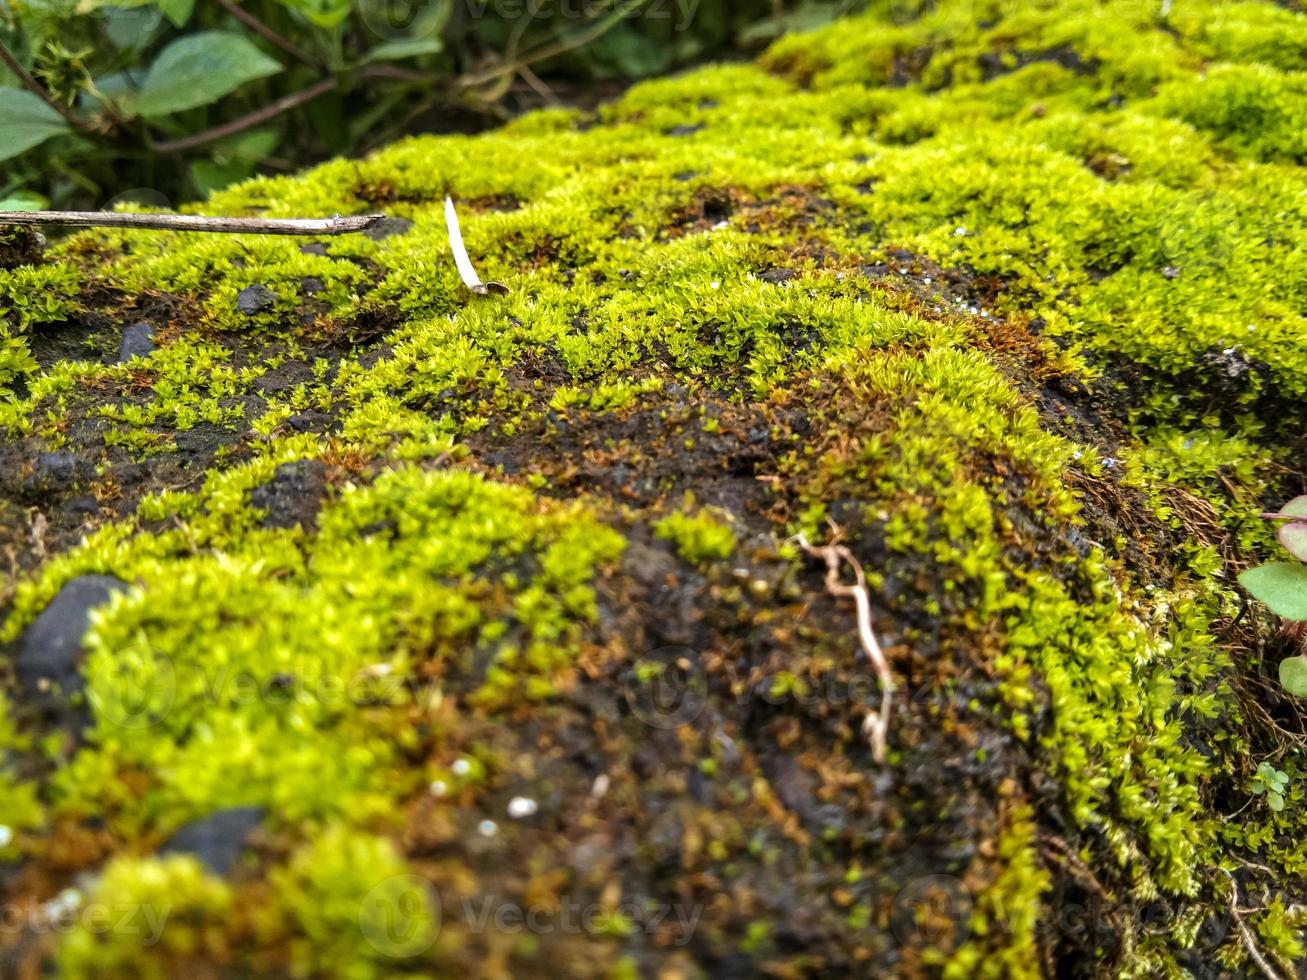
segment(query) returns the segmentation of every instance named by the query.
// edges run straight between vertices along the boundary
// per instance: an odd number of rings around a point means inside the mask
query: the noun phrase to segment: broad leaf
[[[1273,612],[1286,619],[1298,621],[1307,620],[1307,565],[1290,562],[1273,562],[1245,571],[1239,577],[1239,582],[1252,596],[1262,602]]]
[[[0,161],[16,156],[38,145],[51,137],[71,132],[66,120],[34,94],[20,89],[0,88]]]
[[[209,31],[185,36],[169,44],[160,54],[151,67],[134,106],[140,116],[157,117],[212,103],[250,81],[281,72],[282,66],[240,35],[221,31]]]
[[[1295,557],[1307,563],[1307,521],[1285,521],[1278,530],[1278,537],[1281,544]],[[1307,518],[1307,495],[1294,498],[1279,511],[1282,515]]]
[[[1307,657],[1301,656],[1292,656],[1280,662],[1279,669],[1279,678],[1282,686],[1286,692],[1299,697],[1307,697]]]
[[[105,8],[102,12],[103,33],[113,45],[120,50],[138,52],[147,47],[156,37],[163,24],[163,17],[158,9],[147,6],[116,6]]]

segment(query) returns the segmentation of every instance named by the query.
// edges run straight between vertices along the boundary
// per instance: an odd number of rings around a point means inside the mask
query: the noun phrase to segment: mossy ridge
[[[1247,409],[1269,393],[1302,394],[1303,201],[1294,142],[1274,136],[1301,99],[1290,39],[1301,21],[1263,4],[1223,5],[1215,18],[1177,13],[1168,33],[1153,23],[1154,9],[1069,4],[1005,11],[982,34],[950,3],[892,31],[858,29],[781,42],[760,69],[735,65],[641,87],[594,119],[543,112],[481,139],[410,140],[362,163],[332,163],[303,178],[256,181],[212,201],[214,209],[290,214],[383,206],[416,222],[404,236],[332,241],[320,257],[286,243],[106,235],[79,238],[52,269],[65,298],[10,328],[21,352],[35,327],[58,322],[105,284],[175,296],[183,330],[139,368],[17,364],[26,398],[4,409],[5,426],[40,444],[90,449],[112,473],[121,452],[164,448],[201,420],[227,431],[230,449],[201,493],[158,496],[23,587],[7,626],[12,636],[70,574],[87,567],[208,585],[217,609],[250,606],[238,578],[266,567],[285,623],[329,584],[312,560],[331,534],[263,531],[246,495],[283,461],[318,455],[365,484],[399,460],[426,462],[394,471],[424,481],[452,461],[489,471],[488,494],[515,471],[543,497],[585,485],[600,519],[633,543],[690,488],[758,536],[782,525],[821,534],[828,513],[852,534],[903,637],[897,664],[965,703],[938,707],[952,736],[992,762],[961,795],[954,839],[1005,843],[965,872],[983,897],[970,945],[917,951],[923,967],[1032,974],[1044,955],[1136,956],[1139,970],[1174,970],[1183,931],[1132,937],[1128,914],[1158,893],[1201,894],[1195,916],[1222,906],[1220,886],[1188,869],[1224,856],[1198,795],[1213,779],[1239,790],[1226,661],[1206,628],[1223,610],[1210,547],[1181,552],[1060,539],[1080,512],[1063,479],[1107,487],[1109,517],[1132,508],[1092,450],[1120,453],[1130,481],[1166,505],[1172,480],[1203,490],[1246,546],[1260,541],[1237,513],[1263,491],[1272,460]],[[1051,335],[1131,357],[1152,380],[1182,377],[1233,346],[1248,366],[1208,411],[1236,434],[1218,450],[1185,448],[1205,406],[1164,393],[1125,402],[1172,427],[1099,442],[1080,398],[1055,395],[1047,384],[1076,368],[1019,326],[1039,322]],[[794,850],[795,775],[750,760],[745,826],[697,811],[677,823],[721,846],[695,853],[713,875],[742,862],[767,894],[759,853],[815,862],[814,892],[831,887],[824,864],[877,866],[879,852],[836,832],[834,849]],[[1076,838],[1122,916],[1115,951],[1066,950],[1025,928],[1054,871],[1025,812]],[[97,745],[78,754],[84,808],[101,816],[154,800],[148,827],[119,823],[117,848],[146,850],[161,831],[216,801],[201,783],[162,793]],[[511,624],[541,613],[546,632],[586,623],[588,568],[571,568],[541,596],[512,567],[437,614],[448,625],[489,609]],[[847,654],[849,623],[833,603],[818,631],[800,634],[812,664],[797,672],[784,643],[743,660],[708,665],[717,695],[764,681],[770,693],[820,683]],[[763,719],[753,755],[806,732],[804,759],[844,768],[861,796],[869,763],[847,716],[800,705]],[[630,650],[551,645],[504,678],[512,697],[486,703],[549,732],[551,715],[530,702],[577,661],[611,687]],[[857,893],[841,927],[823,904],[818,930],[841,963],[898,962],[892,946],[857,939],[859,926],[886,924],[877,899],[931,865],[928,841]],[[472,204],[467,239],[484,272],[519,286],[511,300],[466,305],[442,243],[437,201],[450,190]],[[375,771],[372,757],[333,781],[353,789],[336,815],[363,824],[427,807],[411,770]],[[723,621],[755,621],[777,602],[766,580],[789,563],[741,565],[759,593],[723,581],[720,561],[681,591]],[[678,448],[704,468],[727,451],[745,462],[735,480],[694,488],[647,461],[674,445],[654,428],[671,387]],[[1209,60],[1227,60],[1211,78],[1269,106],[1261,129],[1235,129],[1182,86]],[[404,704],[346,713],[338,732],[385,755],[407,724]],[[1296,872],[1292,812],[1224,838]],[[711,924],[697,954],[717,956],[737,942],[754,961],[783,955],[762,931],[730,916]],[[821,457],[809,445],[821,395],[833,392],[825,411],[873,412],[866,432],[836,433]],[[147,591],[109,611],[101,633],[139,613],[182,628],[187,621]],[[259,392],[269,352],[312,366],[281,392]],[[232,311],[237,290],[271,283],[279,302],[251,319]],[[586,451],[573,470],[527,446],[540,432]],[[886,817],[893,824],[942,790],[915,782]],[[293,845],[317,838],[313,817],[281,801]],[[1205,727],[1227,761],[1207,761],[1186,744],[1193,718]],[[1282,917],[1267,916],[1261,932],[1276,953],[1297,956]],[[712,770],[718,751],[709,738],[681,748],[689,770]],[[86,405],[106,408],[108,429],[65,435]],[[344,540],[348,560],[389,561],[390,546]],[[928,760],[942,755],[911,719],[899,733]],[[110,670],[91,678],[103,721],[118,678]],[[1233,498],[1212,481],[1229,449],[1237,451]],[[939,265],[966,267],[964,296],[935,282]],[[286,956],[286,928],[262,934],[263,955]],[[1057,776],[1048,796],[1021,785],[1032,770]],[[777,490],[769,500],[740,489],[759,475]],[[611,633],[632,645],[650,625],[637,621]],[[764,429],[766,451],[726,448]],[[719,624],[711,638],[734,652],[742,638]],[[326,287],[312,304],[297,296],[310,275]],[[210,388],[196,391],[195,366],[216,367]],[[387,969],[360,946],[359,974]],[[284,426],[307,410],[318,413],[296,437]],[[588,789],[572,770],[560,777],[581,797]],[[979,800],[1005,799],[1005,822]],[[982,106],[992,128],[967,132]],[[729,697],[716,710],[739,723]],[[151,391],[128,408],[120,395]]]

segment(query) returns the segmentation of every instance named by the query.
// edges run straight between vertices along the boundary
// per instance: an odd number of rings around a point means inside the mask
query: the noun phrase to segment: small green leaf
[[[1272,811],[1278,812],[1284,809],[1285,802],[1283,796],[1278,793],[1272,792],[1268,794],[1268,803]]]
[[[1278,533],[1279,542],[1296,558],[1307,563],[1307,521],[1286,521],[1281,524]],[[1307,495],[1295,498],[1284,505],[1280,512],[1282,515],[1307,518]]]
[[[391,41],[380,44],[370,50],[364,60],[365,63],[383,61],[396,61],[420,55],[441,53],[444,46],[442,40],[438,37]]]
[[[1267,791],[1267,786],[1262,781],[1255,781],[1249,785],[1249,792],[1255,796],[1261,795]]]
[[[190,19],[194,6],[194,0],[156,0],[157,6],[175,27],[182,28]]]
[[[1299,656],[1292,656],[1280,662],[1279,669],[1279,678],[1282,686],[1286,692],[1298,697],[1307,697],[1307,657]]]
[[[329,30],[339,26],[350,14],[352,7],[351,0],[277,0],[284,6],[297,11],[317,27]],[[398,8],[402,10],[408,5],[399,4]]]
[[[240,35],[221,31],[209,31],[184,36],[165,47],[151,67],[134,106],[137,113],[145,117],[162,116],[214,102],[247,82],[281,72],[282,66]]]
[[[8,159],[24,152],[55,136],[70,132],[70,128],[62,117],[35,95],[20,89],[0,88],[0,160]]]
[[[1239,577],[1240,584],[1254,597],[1267,606],[1270,610],[1283,618],[1296,621],[1307,620],[1307,565],[1288,562],[1275,562],[1265,564],[1243,572]]]

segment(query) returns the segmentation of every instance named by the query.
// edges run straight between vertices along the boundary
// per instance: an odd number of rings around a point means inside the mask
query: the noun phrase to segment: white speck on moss
[[[461,776],[465,776],[469,774],[471,770],[471,764],[467,759],[461,758],[452,763],[451,770],[455,775]]]
[[[493,837],[498,833],[498,826],[493,820],[485,819],[478,826],[478,832],[483,836],[488,838]]]
[[[442,797],[446,795],[448,787],[444,780],[435,780],[430,783],[429,790],[432,795],[438,797]]]
[[[0,825],[0,848],[7,847],[12,843],[14,835],[12,828],[6,825]]]
[[[538,803],[533,799],[519,796],[514,798],[508,803],[507,812],[511,819],[523,819],[532,816],[538,812]]]

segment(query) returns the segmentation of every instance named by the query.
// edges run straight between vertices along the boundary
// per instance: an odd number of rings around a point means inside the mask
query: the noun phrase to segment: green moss
[[[673,543],[681,557],[694,564],[702,565],[729,558],[734,551],[737,543],[735,535],[731,528],[710,513],[702,511],[697,513],[676,512],[654,523],[654,532],[656,537]]]
[[[572,853],[525,822],[491,840],[474,829],[518,792],[568,810],[590,835],[630,829],[630,866],[681,869],[677,882],[731,882],[732,902],[712,903],[702,947],[803,974],[814,961],[779,948],[776,869],[816,909],[815,885],[864,867],[828,917],[812,912],[828,961],[891,968],[900,955],[866,936],[886,903],[868,888],[921,870],[886,858],[901,845],[932,869],[954,836],[980,855],[958,871],[976,891],[970,942],[927,963],[952,975],[1037,975],[1043,953],[1033,925],[1070,875],[1039,863],[1046,834],[1066,835],[1122,922],[1160,895],[1178,909],[1173,931],[1116,937],[1138,973],[1171,974],[1204,917],[1223,911],[1220,866],[1244,858],[1302,876],[1303,778],[1292,780],[1285,811],[1222,819],[1250,754],[1270,754],[1295,777],[1304,765],[1243,710],[1261,650],[1235,627],[1231,571],[1272,540],[1256,515],[1296,464],[1295,400],[1307,392],[1307,200],[1303,195],[1301,15],[1262,2],[1154,4],[944,2],[917,6],[883,3],[819,33],[783,38],[762,59],[640,85],[598,113],[540,112],[478,137],[409,138],[362,161],[333,161],[300,176],[255,179],[214,197],[206,211],[287,216],[384,210],[414,223],[403,235],[325,239],[321,256],[293,241],[120,232],[78,236],[50,262],[0,272],[0,426],[25,453],[63,446],[93,460],[105,500],[140,456],[169,453],[183,472],[21,578],[0,636],[13,641],[67,581],[84,572],[114,573],[133,586],[93,618],[84,670],[94,726],[57,772],[12,781],[14,852],[40,857],[43,831],[95,820],[130,854],[217,807],[257,802],[282,845],[249,898],[261,965],[371,977],[386,965],[360,936],[356,909],[382,877],[407,875],[405,855],[453,855],[467,867],[421,868],[475,894],[528,889],[555,900]],[[854,614],[783,539],[829,540],[834,522],[862,566],[894,669],[918,692],[898,706],[888,769],[878,771],[848,705],[815,696],[855,660]],[[693,724],[676,732],[694,776],[623,778],[647,769],[635,703],[673,681],[668,665],[637,660],[641,649],[701,642],[714,741],[705,749]],[[161,305],[158,351],[128,366],[59,352],[57,325],[85,312],[128,323],[148,296]],[[245,967],[245,922],[188,869],[119,857],[101,887],[128,896],[170,875],[223,935],[200,941]],[[284,463],[318,460],[327,486],[310,527],[268,527],[265,487]],[[604,970],[646,955],[639,920],[613,900],[621,874],[579,877],[608,912],[587,949]],[[450,262],[441,213],[445,193],[459,199],[466,241],[481,275],[511,283],[509,297],[471,297]],[[691,565],[747,565],[748,587],[718,575],[690,591],[638,539],[650,527]],[[1286,911],[1258,920],[1267,948],[1295,959],[1297,921]],[[945,776],[919,745],[974,766],[1003,787]],[[236,311],[238,291],[266,284],[277,301],[253,318]],[[75,976],[98,946],[78,931],[62,954]],[[4,735],[15,758],[50,740]],[[110,962],[157,962],[127,945]],[[839,795],[884,776],[865,800]],[[502,956],[468,941],[471,961]],[[803,774],[768,769],[782,755]]]
[[[318,535],[259,528],[247,491],[271,476],[276,457],[214,476],[201,496],[160,498],[142,505],[143,520],[181,519],[177,531],[134,537],[114,527],[55,564],[20,596],[10,634],[58,583],[83,571],[109,572],[140,586],[107,609],[87,636],[87,696],[98,720],[92,743],[52,782],[59,812],[111,814],[134,834],[151,827],[169,829],[218,807],[254,803],[271,806],[286,822],[343,813],[361,821],[392,812],[392,799],[422,775],[395,768],[413,733],[403,718],[409,704],[430,694],[402,683],[422,663],[445,659],[451,672],[468,671],[470,656],[489,656],[491,665],[479,695],[489,705],[521,691],[545,692],[567,675],[581,626],[596,616],[591,582],[596,564],[611,561],[621,552],[621,536],[595,523],[583,505],[545,505],[521,488],[492,483],[466,472],[396,468],[365,487],[347,486],[321,516]],[[152,773],[149,790],[128,801],[119,781],[126,770]],[[492,626],[505,620],[520,625],[519,639],[497,638]]]
[[[232,911],[233,895],[229,885],[208,875],[194,857],[173,856],[162,859],[121,859],[111,864],[86,898],[72,901],[74,925],[59,947],[58,965],[63,975],[73,978],[105,977],[159,980],[225,961],[229,952],[222,922]]]
[[[332,825],[291,858],[287,866],[272,877],[273,903],[255,922],[261,940],[271,945],[288,936],[290,968],[292,975],[327,975],[345,980],[369,980],[380,977],[402,975],[404,961],[427,952],[439,931],[439,911],[423,881],[412,874],[388,840]]]

